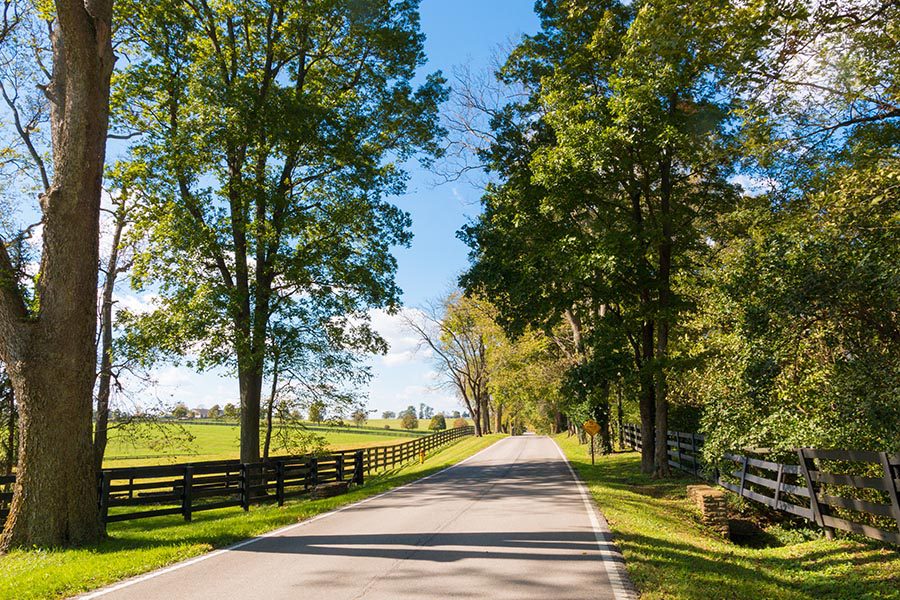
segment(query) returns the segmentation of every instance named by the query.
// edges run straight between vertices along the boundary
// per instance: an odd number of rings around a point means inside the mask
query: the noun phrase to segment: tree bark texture
[[[53,56],[52,77],[46,91],[49,98],[54,167],[53,181],[40,200],[44,220],[41,274],[36,291],[40,306],[33,312],[26,307],[9,276],[9,262],[5,247],[0,256],[0,356],[6,363],[20,409],[20,449],[12,507],[0,540],[0,550],[23,546],[51,547],[82,544],[98,540],[102,536],[92,444],[93,385],[96,374],[96,303],[100,198],[108,123],[110,78],[114,60],[111,42],[112,1],[106,0],[56,0],[57,18],[52,36]]]

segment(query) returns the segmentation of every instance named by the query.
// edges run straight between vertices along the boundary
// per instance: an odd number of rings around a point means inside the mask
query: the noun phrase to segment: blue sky
[[[397,282],[404,291],[403,302],[411,310],[450,291],[467,263],[467,247],[456,238],[457,230],[479,211],[480,190],[471,183],[463,180],[436,186],[437,176],[413,164],[407,193],[393,201],[412,216],[414,238],[410,248],[396,250],[398,262]],[[540,27],[531,0],[421,0],[421,21],[429,62],[422,73],[442,70],[449,79],[455,67],[468,64],[473,72],[488,70],[498,47],[508,46],[523,34],[535,32]],[[392,346],[388,355],[371,359],[374,377],[369,390],[369,408],[379,413],[425,402],[440,411],[461,408],[452,391],[440,388],[433,365],[422,352],[415,353],[416,341],[403,327],[400,319],[375,312],[373,322]],[[156,372],[157,395],[166,402],[182,401],[192,407],[238,402],[237,381],[218,372],[198,374],[183,367],[163,367]]]

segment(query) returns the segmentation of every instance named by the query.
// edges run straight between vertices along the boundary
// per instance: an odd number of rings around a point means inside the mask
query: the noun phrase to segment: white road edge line
[[[403,485],[359,501],[284,527],[243,541],[222,549],[215,551],[144,574],[104,588],[74,597],[78,600],[93,600],[135,585],[216,557],[221,555],[250,545],[271,537],[276,537],[292,530],[329,517],[349,509],[354,508],[393,493],[422,482],[460,466],[474,459],[499,443],[513,438],[509,437],[498,440],[485,448],[461,461],[436,472]]]
[[[590,495],[581,479],[574,470],[556,440],[550,437],[575,482],[590,518],[595,537],[602,559],[603,564],[607,573],[614,596],[616,600],[637,600],[638,595],[625,570],[623,556],[612,540],[604,517],[598,514],[599,510]]]

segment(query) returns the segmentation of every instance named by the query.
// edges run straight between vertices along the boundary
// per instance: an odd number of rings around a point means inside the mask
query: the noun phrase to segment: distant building
[[[196,408],[192,410],[192,414],[193,418],[200,419],[206,419],[210,417],[209,410],[205,408]]]

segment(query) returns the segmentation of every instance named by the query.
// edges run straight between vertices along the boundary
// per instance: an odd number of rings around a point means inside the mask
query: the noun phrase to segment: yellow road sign
[[[593,419],[590,419],[583,424],[584,430],[588,435],[592,437],[599,433],[601,429],[600,425]]]

